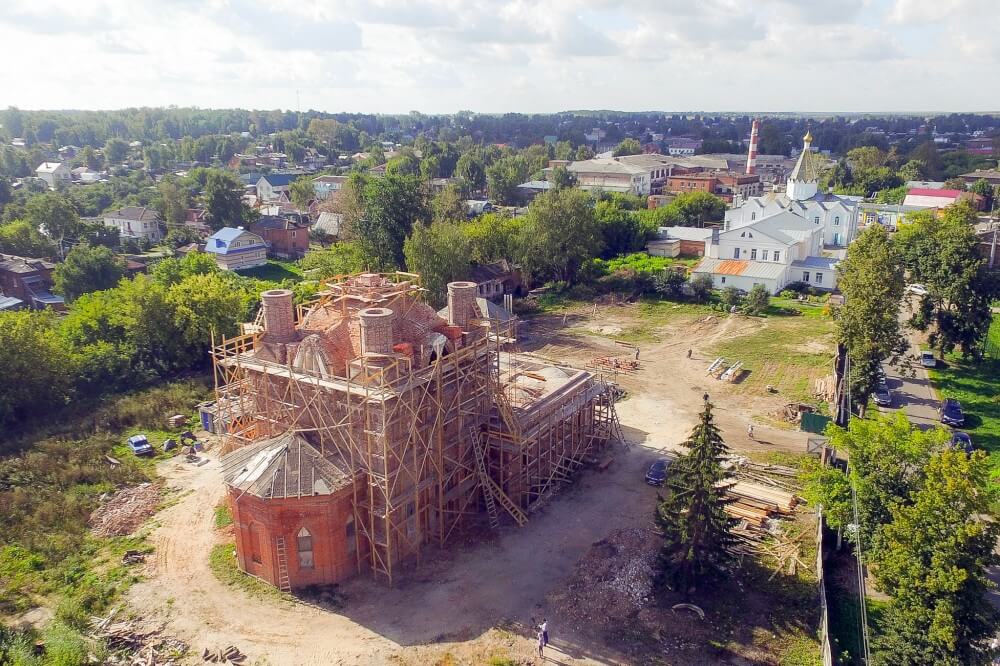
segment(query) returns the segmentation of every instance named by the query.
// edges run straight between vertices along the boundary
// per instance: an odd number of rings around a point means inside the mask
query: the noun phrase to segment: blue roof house
[[[259,235],[241,228],[224,227],[208,238],[206,242],[205,252],[215,255],[217,265],[224,270],[239,270],[264,265],[267,260],[267,245]]]

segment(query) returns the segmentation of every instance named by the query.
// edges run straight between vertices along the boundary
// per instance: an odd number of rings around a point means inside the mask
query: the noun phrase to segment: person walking
[[[754,429],[753,424],[748,424],[747,429],[747,435],[749,439],[754,440]]]
[[[543,631],[539,630],[537,635],[538,637],[538,651],[539,657],[544,658],[544,650],[545,644],[544,639],[544,635]]]
[[[543,621],[539,627],[542,633],[544,645],[547,646],[549,642],[549,637],[547,627],[547,619],[543,617]]]

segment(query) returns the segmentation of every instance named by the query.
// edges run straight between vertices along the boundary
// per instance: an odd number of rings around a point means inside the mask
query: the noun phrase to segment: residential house
[[[323,175],[313,179],[313,185],[316,197],[321,200],[329,198],[332,194],[341,190],[346,184],[349,179],[349,176]]]
[[[823,232],[822,227],[794,212],[786,210],[750,224],[719,232],[715,229],[705,243],[705,256],[692,273],[710,275],[716,288],[734,287],[747,292],[755,285],[762,284],[774,295],[791,283],[802,282],[817,288],[831,290],[836,287],[836,259],[821,256],[823,245]]]
[[[714,229],[708,228],[673,226],[671,227],[660,227],[656,238],[647,243],[647,253],[653,256],[675,257],[680,256],[705,256],[705,242],[711,238]]]
[[[525,203],[529,202],[540,194],[552,189],[553,186],[551,182],[543,180],[531,180],[517,186],[519,197]]]
[[[980,180],[984,180],[992,186],[1000,186],[1000,169],[992,169],[988,170],[977,170],[960,175],[959,177],[970,185]]]
[[[665,147],[670,155],[694,155],[702,146],[702,140],[683,137],[676,137],[674,138],[668,138],[664,140]]]
[[[921,206],[897,204],[881,204],[869,202],[859,203],[858,224],[859,229],[875,224],[880,224],[894,232],[901,224],[905,223],[906,216],[912,213],[930,209],[926,206]]]
[[[249,227],[250,231],[258,235],[268,245],[268,255],[283,259],[297,259],[303,257],[309,246],[309,229],[307,225],[298,223],[281,216],[265,215]]]
[[[43,162],[35,170],[36,176],[44,181],[51,188],[55,188],[57,184],[61,183],[68,184],[71,180],[71,171],[63,162]]]
[[[242,228],[224,227],[208,238],[206,242],[205,252],[215,255],[217,265],[224,270],[237,270],[251,268],[265,264],[267,260],[267,246],[262,238],[258,235]]]
[[[572,162],[566,168],[574,177],[579,188],[586,190],[599,190],[610,192],[630,193],[640,196],[648,196],[651,192],[650,170],[612,159],[592,159]]]
[[[971,203],[976,210],[982,210],[986,201],[981,195],[960,190],[948,189],[931,189],[915,188],[908,191],[903,203],[908,206],[920,206],[932,208],[943,208],[963,200]]]
[[[505,294],[511,294],[517,296],[522,295],[523,286],[520,270],[505,260],[484,264],[475,264],[470,271],[470,280],[477,284],[479,296],[486,299],[493,300],[501,299]]]
[[[968,152],[979,155],[992,156],[994,153],[994,139],[987,137],[981,137],[966,140],[964,143],[965,148]]]
[[[283,194],[287,197],[291,182],[297,178],[302,174],[276,173],[262,175],[256,184],[256,193],[258,201],[265,202],[280,200]]]
[[[837,247],[845,247],[853,240],[856,230],[858,205],[863,198],[818,192],[819,175],[826,159],[811,150],[812,135],[808,132],[804,139],[804,146],[787,180],[785,193],[771,192],[758,197],[751,197],[737,207],[725,212],[725,229],[733,229],[749,225],[784,211],[790,211],[810,221],[822,231],[822,244]]]
[[[52,273],[56,264],[40,259],[28,258],[12,255],[0,254],[0,292],[4,297],[16,299],[36,309],[48,307],[59,310],[64,309],[64,298],[50,293],[53,284]]]
[[[477,217],[493,210],[493,205],[487,200],[466,200],[465,204],[469,217]]]
[[[145,207],[129,206],[111,212],[105,213],[103,219],[105,226],[117,228],[123,240],[131,239],[138,241],[146,241],[154,244],[159,242],[163,237],[162,221],[157,210]]]
[[[332,238],[336,238],[339,236],[344,217],[343,213],[327,211],[322,211],[313,226],[313,230],[319,233],[324,234]]]

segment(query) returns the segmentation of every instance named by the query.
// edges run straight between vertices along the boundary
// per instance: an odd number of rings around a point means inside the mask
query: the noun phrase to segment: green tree
[[[487,185],[490,198],[500,204],[505,205],[517,205],[519,193],[516,187],[526,181],[530,173],[527,161],[523,156],[511,156],[499,159],[487,168],[486,173]]]
[[[157,208],[168,227],[175,227],[183,224],[186,218],[186,213],[188,206],[188,200],[186,191],[178,185],[174,178],[166,177],[157,185],[159,197]]]
[[[187,365],[196,365],[206,361],[213,336],[217,339],[221,336],[233,337],[238,331],[238,323],[242,310],[242,297],[239,290],[234,289],[231,279],[223,276],[220,270],[187,276],[168,290],[168,301],[172,304],[173,316],[173,327],[184,346]]]
[[[617,157],[622,156],[641,154],[642,152],[642,147],[638,140],[631,138],[626,138],[619,143],[613,150],[613,156]]]
[[[75,239],[80,231],[80,223],[78,214],[68,199],[60,193],[52,192],[47,192],[31,197],[26,204],[24,212],[25,219],[37,229],[42,230],[54,241],[60,245],[64,239]]]
[[[909,224],[902,226],[895,238],[912,280],[924,284],[930,293],[924,297],[921,313],[910,322],[922,331],[932,328],[929,343],[942,354],[959,347],[965,357],[979,358],[982,354],[986,337],[992,320],[991,303],[995,296],[995,287],[984,268],[984,259],[980,256],[974,228],[977,213],[967,202],[947,207],[941,216],[922,212],[909,216]]]
[[[155,282],[164,286],[169,287],[180,282],[190,276],[216,273],[221,270],[218,266],[213,255],[201,252],[192,252],[181,258],[170,258],[162,260],[154,265],[150,275]]]
[[[734,522],[725,511],[726,497],[723,486],[729,475],[720,463],[728,450],[714,421],[711,403],[707,399],[699,421],[683,445],[688,450],[670,466],[665,482],[665,496],[659,497],[654,519],[663,536],[663,543],[659,556],[659,582],[683,593],[690,594],[702,583],[723,573],[731,558],[728,548],[733,541],[730,528]]]
[[[582,161],[586,160],[593,159],[595,155],[594,151],[587,145],[581,145],[577,147],[573,160]]]
[[[899,322],[899,312],[903,295],[903,267],[901,259],[885,228],[880,225],[873,225],[864,231],[849,247],[845,259],[838,266],[838,286],[845,298],[845,304],[836,311],[838,339],[847,349],[851,364],[851,396],[854,403],[864,404],[875,387],[879,364],[898,355],[905,344]]]
[[[898,173],[899,177],[905,182],[910,181],[919,181],[926,178],[926,164],[920,160],[912,159],[903,164]]]
[[[200,233],[192,227],[182,225],[170,229],[163,240],[165,244],[173,248],[178,248],[189,244],[198,242],[201,237]]]
[[[364,256],[358,244],[350,242],[339,242],[321,250],[309,250],[300,261],[301,267],[308,272],[309,278],[322,279],[356,272],[365,269]]]
[[[742,308],[744,313],[753,316],[757,316],[762,314],[767,310],[770,305],[770,293],[764,285],[760,284],[756,284],[751,288],[743,302]]]
[[[216,169],[211,169],[207,174],[204,191],[204,198],[206,205],[206,221],[212,229],[216,231],[225,227],[236,227],[241,225],[249,219],[249,212],[242,200],[242,185],[232,174]]]
[[[466,188],[466,193],[481,192],[486,188],[486,168],[481,157],[471,152],[468,152],[461,155],[457,162],[455,172],[456,177],[461,178]]]
[[[963,451],[942,451],[928,461],[922,486],[913,492],[908,502],[891,506],[891,521],[881,529],[882,553],[873,571],[880,589],[892,596],[874,641],[873,664],[884,666],[921,666],[925,664],[956,666],[992,663],[989,643],[1000,627],[1000,615],[986,599],[986,592],[992,588],[985,569],[1000,562],[995,550],[1000,533],[1000,524],[990,518],[994,495],[991,491],[987,456],[980,450],[969,456]]]
[[[434,223],[428,227],[420,223],[415,224],[410,235],[403,244],[407,270],[421,274],[423,286],[428,289],[431,302],[439,306],[446,302],[446,283],[467,278],[470,266],[469,259],[470,253],[469,242],[459,226],[453,222],[443,221]]]
[[[587,259],[600,254],[602,247],[601,231],[587,194],[581,190],[569,189],[549,191],[538,196],[529,207],[520,231],[518,244],[525,272],[532,277],[548,278],[573,282],[582,263]]]
[[[123,265],[110,249],[102,246],[93,246],[82,244],[73,248],[62,263],[58,264],[53,272],[54,290],[62,295],[69,301],[74,301],[83,294],[112,288],[120,281],[124,274]]]
[[[984,198],[984,207],[988,210],[992,210],[996,197],[996,188],[982,178],[968,186],[968,191],[981,196]]]
[[[491,212],[477,217],[462,225],[462,229],[470,244],[470,260],[475,263],[488,263],[504,259],[513,261],[517,255],[517,243],[524,218],[514,218],[504,212]]]
[[[612,200],[603,200],[597,202],[594,208],[596,218],[601,228],[603,243],[603,257],[608,258],[643,250],[647,241],[648,233],[638,217],[634,213],[619,206],[617,202]]]
[[[571,187],[575,184],[575,178],[572,173],[571,174],[565,166],[557,166],[552,171],[548,179],[552,183],[552,187],[559,189]]]
[[[885,166],[887,162],[887,154],[875,146],[865,146],[851,149],[847,154],[847,159],[853,170],[873,170],[877,168]]]
[[[665,298],[671,300],[678,300],[684,295],[684,287],[687,282],[685,274],[676,270],[672,270],[668,267],[667,269],[657,273],[654,277],[654,289]]]
[[[300,210],[306,210],[310,202],[316,197],[313,183],[311,177],[300,177],[291,182],[289,187],[291,202]]]
[[[105,143],[103,152],[106,161],[109,166],[121,163],[127,155],[129,150],[129,144],[125,140],[117,138],[112,138]]]
[[[374,269],[385,269],[399,267],[404,263],[403,242],[417,220],[426,220],[428,215],[423,186],[418,176],[391,174],[387,173],[384,177],[366,178],[357,181],[363,210],[360,217],[352,225],[351,233],[358,243],[367,264]]]
[[[55,332],[56,321],[54,313],[25,310],[13,312],[0,312],[0,374],[5,380],[0,382],[0,426],[10,427],[25,419],[41,416],[64,404],[72,390],[73,365],[66,348]]]
[[[721,295],[721,302],[727,310],[731,311],[734,308],[739,308],[743,301],[743,297],[739,289],[729,286],[722,290]]]
[[[56,253],[56,247],[47,237],[37,231],[34,226],[25,221],[15,221],[0,226],[0,253],[11,254],[24,257],[40,258],[51,257]]]
[[[464,200],[458,187],[454,185],[449,185],[436,194],[431,201],[432,220],[435,222],[452,221],[463,221],[466,217],[466,208]]]
[[[941,428],[923,431],[912,425],[900,411],[890,417],[852,418],[847,429],[829,425],[827,432],[831,445],[838,450],[847,452],[850,460],[850,478],[856,490],[861,537],[866,550],[876,559],[879,545],[875,537],[878,528],[891,521],[891,508],[905,499],[921,482],[923,468],[932,453],[945,447],[950,435]]]
[[[704,274],[694,275],[690,281],[690,288],[693,300],[698,303],[703,303],[708,302],[711,298],[714,286],[711,276]]]
[[[853,520],[853,507],[850,480],[841,469],[821,463],[817,459],[809,457],[806,461],[806,466],[800,475],[803,486],[802,495],[809,504],[815,507],[821,507],[824,518],[830,527],[837,530],[847,529]]]
[[[420,160],[411,153],[407,152],[394,157],[387,162],[385,171],[386,175],[407,176],[418,176],[420,173]]]
[[[677,215],[682,226],[690,226],[703,227],[706,223],[722,221],[727,206],[724,200],[712,194],[705,192],[690,192],[680,194],[664,208],[666,209],[661,214],[665,216]]]

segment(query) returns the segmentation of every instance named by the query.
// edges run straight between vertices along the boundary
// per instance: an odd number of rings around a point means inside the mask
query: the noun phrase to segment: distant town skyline
[[[99,0],[55,6],[9,0],[0,19],[0,105],[32,109],[102,109],[169,105],[219,108],[290,109],[378,113],[453,113],[460,109],[487,113],[609,109],[625,111],[683,110],[815,113],[928,113],[936,111],[1000,112],[1000,91],[994,79],[1000,64],[1000,5],[990,0],[843,0],[821,4],[802,0],[708,0],[699,4],[674,0],[639,0],[626,5],[599,0],[555,0],[545,3],[438,0]]]

